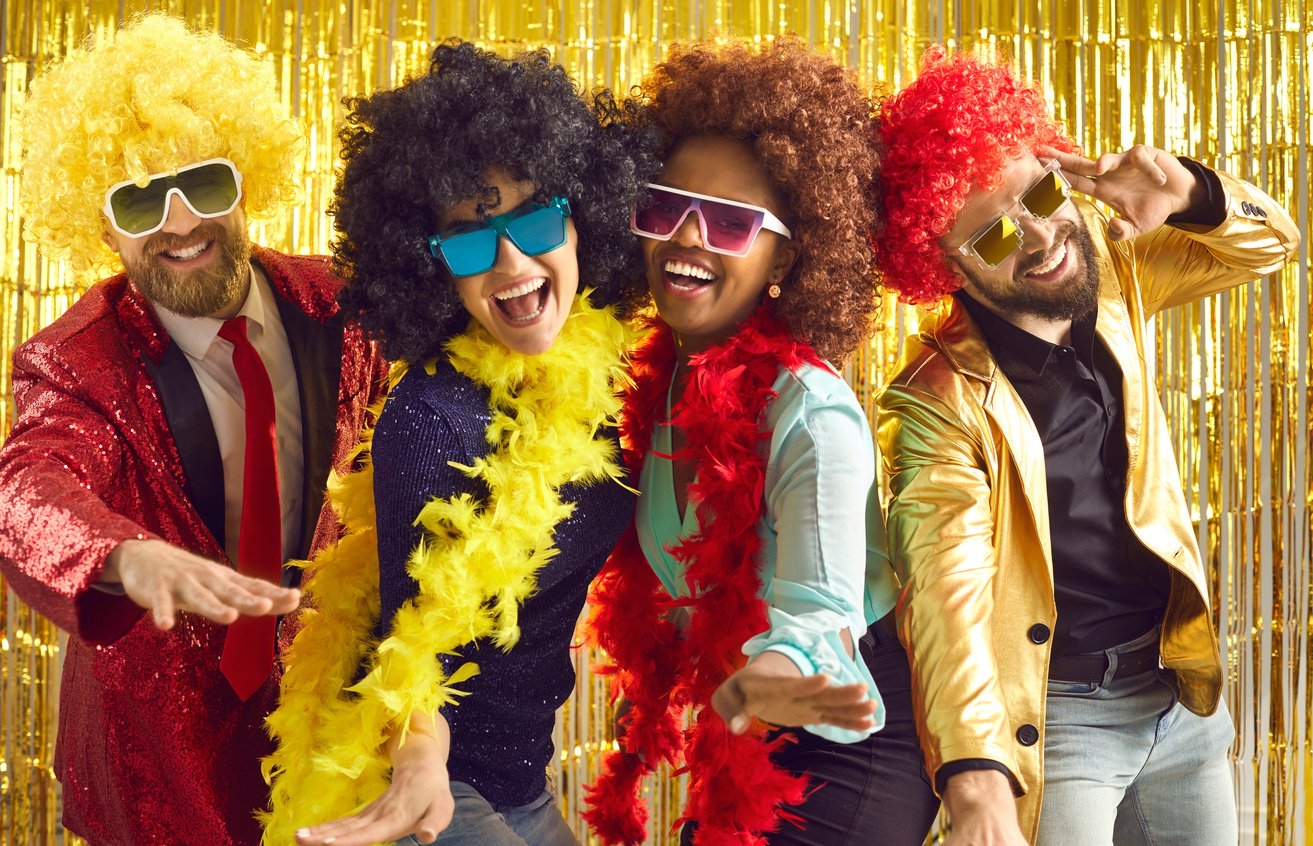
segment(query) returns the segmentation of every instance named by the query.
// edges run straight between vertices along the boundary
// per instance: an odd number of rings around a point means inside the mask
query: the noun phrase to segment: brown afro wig
[[[702,135],[728,136],[749,143],[787,203],[787,218],[801,251],[775,302],[775,315],[826,359],[841,361],[869,338],[879,301],[867,238],[874,224],[872,185],[877,163],[870,128],[872,104],[851,73],[828,56],[815,53],[794,36],[759,44],[733,39],[674,45],[637,90],[650,119],[663,134],[666,154],[685,138]]]

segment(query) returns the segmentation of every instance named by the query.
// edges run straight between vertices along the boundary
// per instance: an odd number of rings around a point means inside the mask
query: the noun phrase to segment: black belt
[[[1053,680],[1092,683],[1097,684],[1103,682],[1109,666],[1109,659],[1105,652],[1089,654],[1074,654],[1052,657],[1049,668],[1049,678]],[[1124,678],[1157,669],[1160,665],[1158,643],[1154,641],[1135,650],[1118,654],[1117,667],[1113,675],[1113,679]]]

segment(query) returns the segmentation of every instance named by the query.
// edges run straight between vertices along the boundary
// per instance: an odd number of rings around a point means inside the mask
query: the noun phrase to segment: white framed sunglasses
[[[194,214],[202,218],[217,218],[232,212],[240,202],[242,177],[234,163],[226,158],[212,158],[174,170],[149,175],[146,186],[139,186],[135,180],[121,181],[107,190],[103,211],[115,230],[128,237],[141,237],[159,231],[167,220],[170,197],[176,193]]]
[[[703,247],[711,252],[735,256],[744,256],[750,251],[760,230],[766,229],[791,239],[791,230],[769,210],[759,206],[649,183],[646,196],[641,199],[631,218],[631,230],[637,235],[663,241],[670,240],[690,213],[696,213],[699,224]]]

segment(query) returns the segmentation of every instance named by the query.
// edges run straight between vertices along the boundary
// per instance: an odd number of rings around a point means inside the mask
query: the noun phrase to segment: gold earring
[[[772,283],[768,288],[767,292],[769,297],[773,299],[778,299],[781,294],[781,289],[778,283]]]

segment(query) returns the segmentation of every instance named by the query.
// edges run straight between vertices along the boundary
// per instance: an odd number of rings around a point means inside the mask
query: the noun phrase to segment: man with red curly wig
[[[49,257],[68,258],[78,270],[122,265],[15,352],[12,370],[16,419],[0,458],[0,573],[18,595],[70,635],[64,661],[54,770],[63,787],[63,823],[96,846],[174,843],[254,846],[261,836],[254,814],[268,799],[259,760],[274,748],[262,729],[280,690],[275,648],[278,616],[296,608],[298,569],[283,562],[306,557],[318,524],[329,465],[342,462],[357,438],[383,365],[372,344],[345,325],[334,298],[340,285],[323,258],[295,257],[250,245],[246,219],[271,217],[295,198],[302,139],[260,60],[214,34],[196,33],[174,18],[150,14],[72,54],[34,80],[25,113],[22,187],[27,233]]]
[[[887,519],[891,556],[903,583],[898,628],[912,660],[916,709],[929,771],[949,813],[956,844],[1236,843],[1237,824],[1227,752],[1234,730],[1220,698],[1223,676],[1203,568],[1164,417],[1146,361],[1146,320],[1160,310],[1242,284],[1283,267],[1299,243],[1297,229],[1280,205],[1250,184],[1144,145],[1089,161],[1079,155],[1036,87],[999,62],[933,49],[926,55],[920,76],[882,106],[881,227],[873,241],[884,281],[909,303],[944,306],[924,320],[880,400],[879,439],[893,492]],[[1110,217],[1072,191],[1106,203]]]

